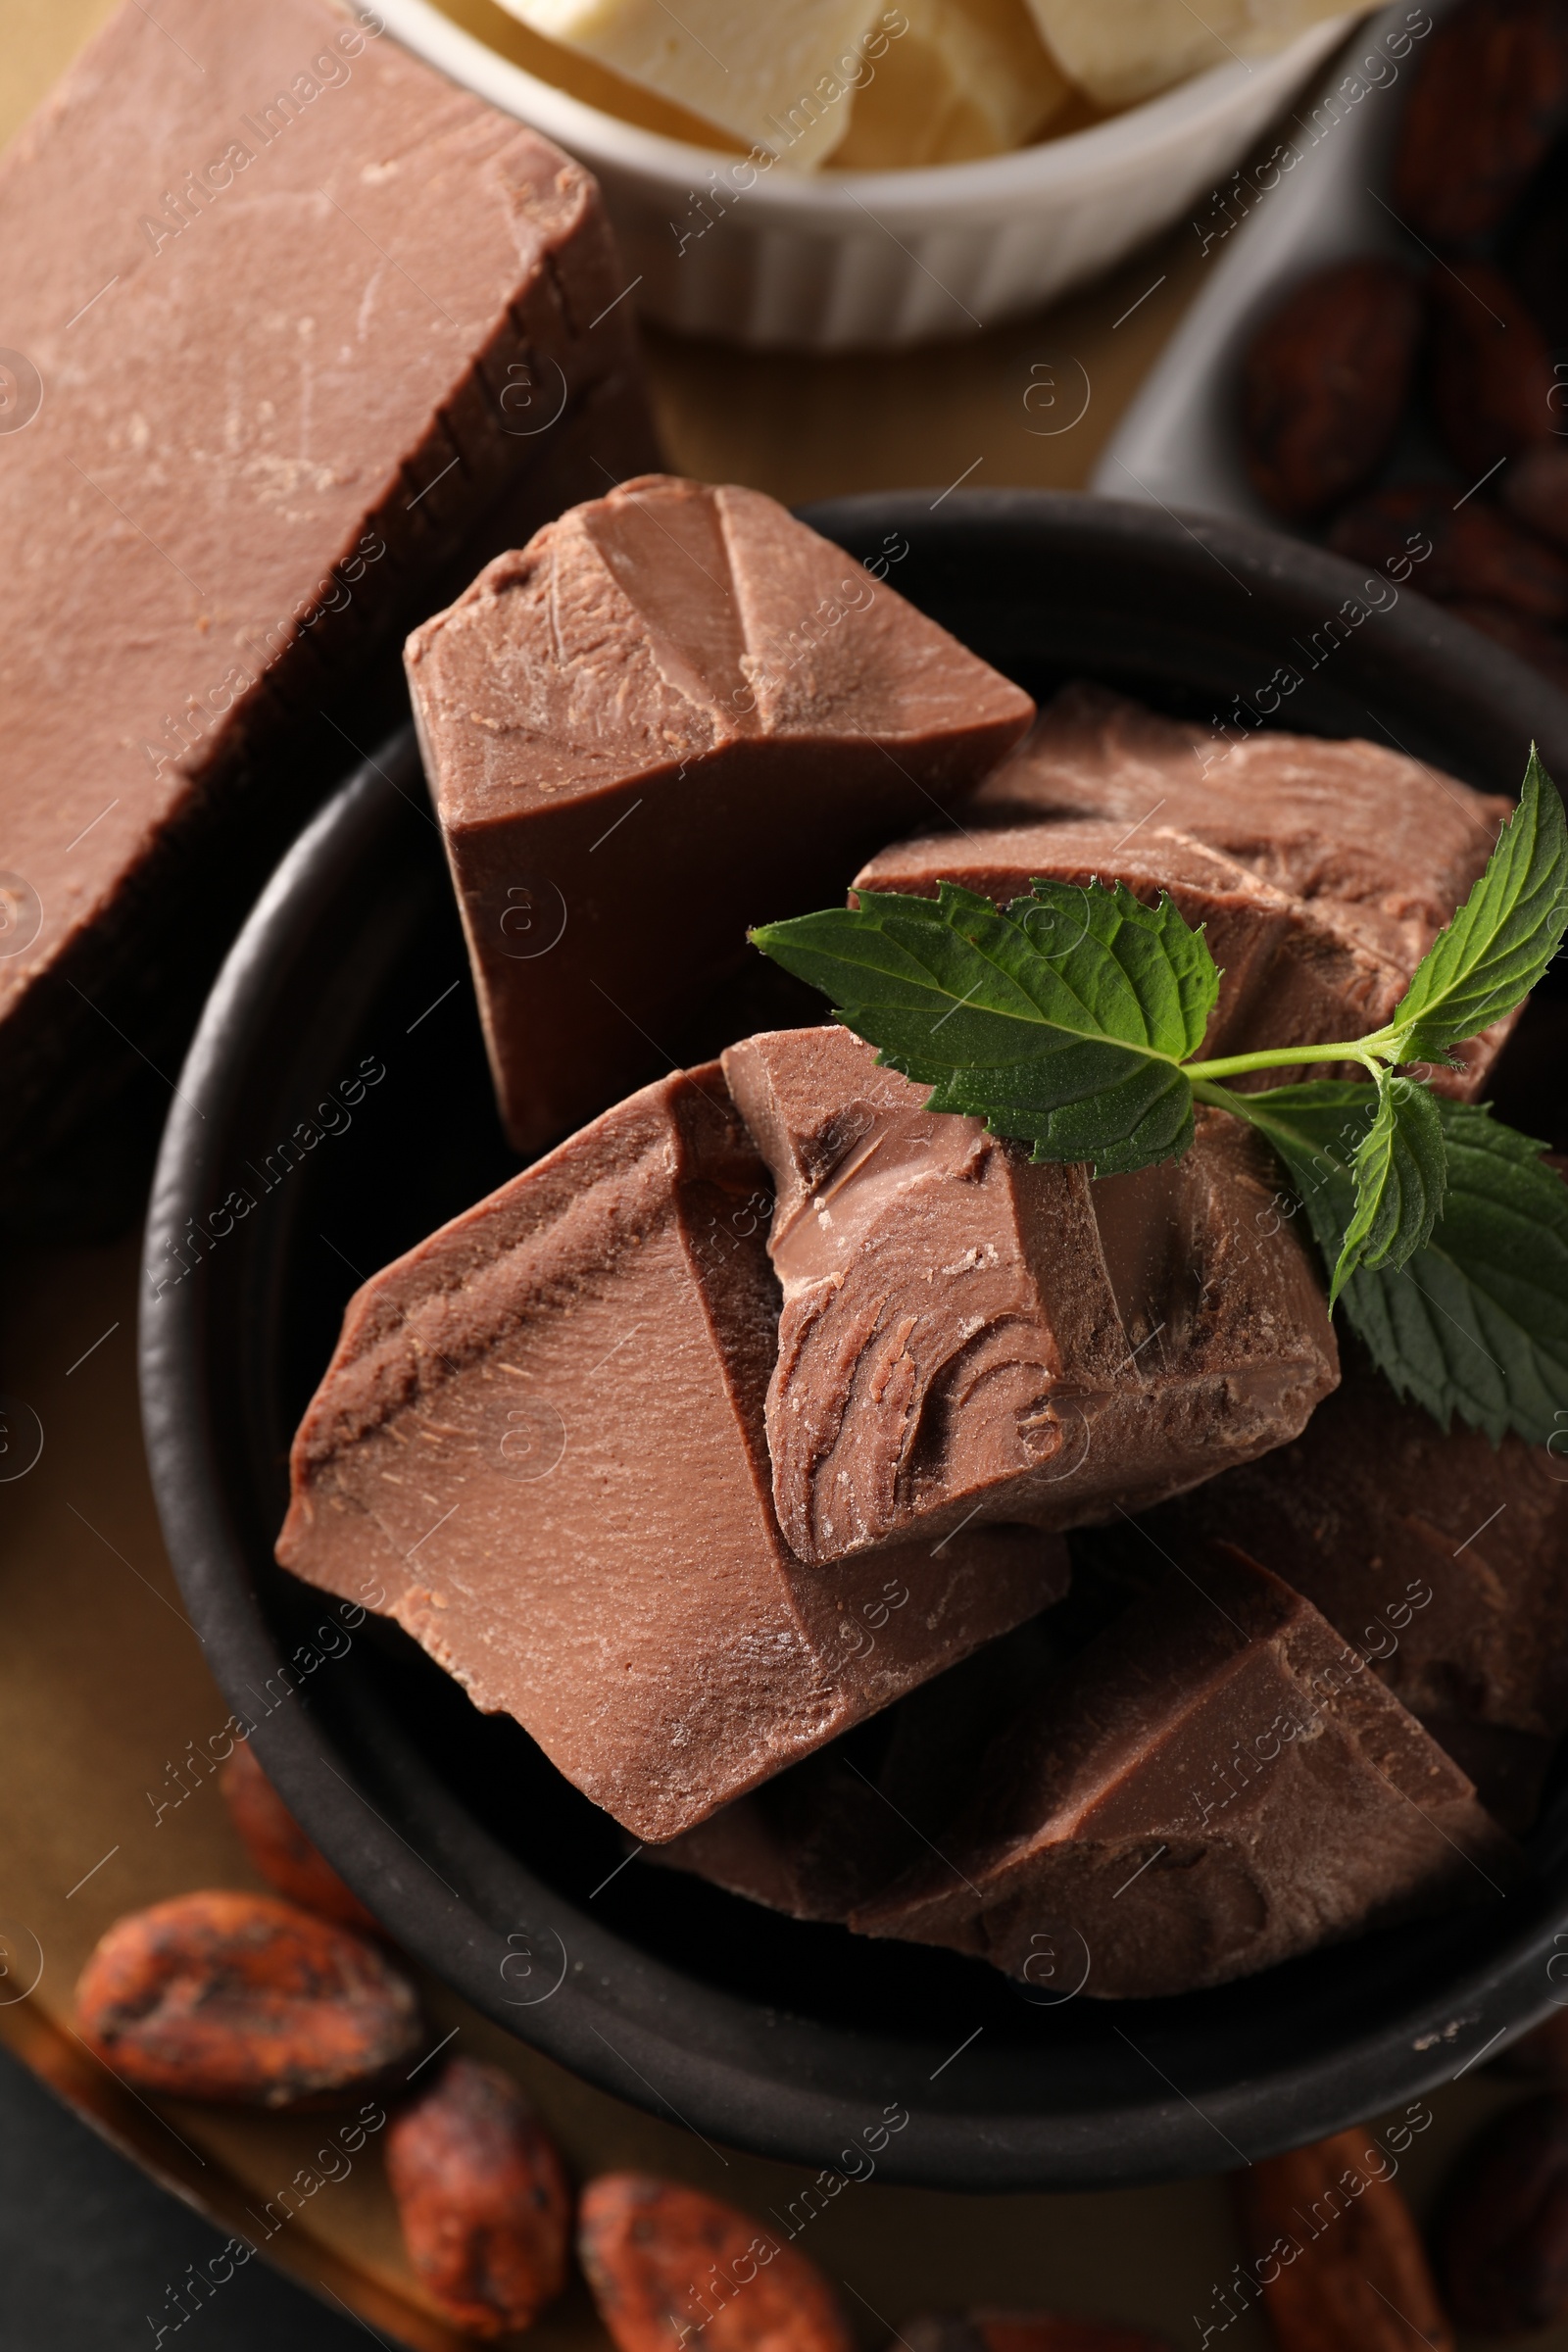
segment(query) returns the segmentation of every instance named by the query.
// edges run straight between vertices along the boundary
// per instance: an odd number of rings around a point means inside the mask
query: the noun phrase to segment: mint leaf
[[[1399,1269],[1429,1240],[1444,1198],[1446,1167],[1445,1138],[1435,1100],[1425,1087],[1401,1076],[1380,1078],[1378,1111],[1356,1147],[1351,1165],[1355,1189],[1355,1207],[1333,1271],[1330,1292],[1331,1307],[1356,1267]]]
[[[837,1018],[879,1049],[881,1062],[931,1088],[930,1108],[984,1117],[994,1132],[1031,1142],[1036,1160],[1089,1161],[1098,1173],[1128,1172],[1186,1151],[1193,1134],[1192,1089],[1179,1064],[1197,1052],[1217,997],[1219,977],[1205,944],[1165,896],[1151,909],[1125,889],[1039,880],[1004,912],[983,897],[944,881],[935,900],[862,891],[858,907],[809,914],[752,932],[757,947],[831,998]]]
[[[1474,1036],[1516,1007],[1544,976],[1568,928],[1568,828],[1560,797],[1532,746],[1519,805],[1503,828],[1485,870],[1462,906],[1433,944],[1388,1026],[1403,1061],[1444,1057],[1456,1042]]]
[[[1346,1280],[1341,1300],[1350,1324],[1399,1395],[1421,1404],[1446,1429],[1455,1413],[1497,1443],[1510,1428],[1532,1444],[1547,1444],[1568,1411],[1568,1185],[1540,1157],[1545,1147],[1495,1121],[1487,1110],[1432,1096],[1447,1154],[1447,1186],[1432,1236],[1401,1267],[1361,1265]],[[1354,1156],[1378,1113],[1377,1096],[1365,1083],[1323,1081],[1243,1097],[1203,1085],[1196,1091],[1248,1118],[1266,1136],[1286,1165],[1327,1265],[1336,1267],[1355,1211]]]

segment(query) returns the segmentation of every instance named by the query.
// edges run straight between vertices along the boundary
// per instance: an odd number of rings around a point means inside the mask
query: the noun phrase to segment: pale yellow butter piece
[[[880,50],[901,14],[880,0],[677,0],[668,8],[659,0],[503,0],[511,14],[542,35],[579,50],[633,82],[713,123],[748,145],[764,146],[795,168],[810,170],[843,138],[857,86],[872,69],[865,52]]]
[[[1215,66],[1277,51],[1318,22],[1365,10],[1346,9],[1345,0],[1028,0],[1039,29],[1065,74],[1102,106],[1126,106]]]
[[[1037,137],[1069,102],[1072,89],[1044,45],[1024,0],[899,0],[898,15],[908,24],[875,62],[856,96],[847,135],[827,159],[835,169],[878,170],[964,161],[1008,151]]]

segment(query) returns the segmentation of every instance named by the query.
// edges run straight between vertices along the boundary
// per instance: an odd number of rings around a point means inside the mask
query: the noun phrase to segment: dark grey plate
[[[973,2190],[1083,2187],[1220,2169],[1323,2133],[1423,2090],[1547,2008],[1555,1933],[1568,1930],[1568,1800],[1549,1808],[1527,1883],[1494,1907],[1354,1942],[1214,1992],[1149,2004],[1035,2003],[978,1962],[782,1920],[677,1874],[622,1861],[622,1838],[508,1719],[484,1718],[408,1640],[372,1619],[345,1635],[331,1608],[272,1565],[291,1432],[334,1343],[343,1302],[357,1282],[512,1171],[491,1103],[462,940],[408,734],[355,773],[282,864],[238,940],[209,1004],[171,1114],[148,1226],[142,1374],[146,1433],[169,1549],[209,1660],[304,1827],[405,1945],[491,2017],[607,2089],[676,2117],[711,2139],[833,2168],[892,2110],[908,2118],[877,2157],[883,2178]],[[808,514],[860,560],[906,543],[893,583],[1037,695],[1083,674],[1202,718],[1258,690],[1354,587],[1348,566],[1275,535],[1093,500],[1006,493],[851,499]],[[1431,607],[1412,600],[1368,620],[1297,692],[1284,713],[1299,729],[1389,738],[1480,787],[1516,789],[1530,736],[1568,774],[1568,704],[1523,665]],[[322,1136],[285,1174],[274,1147],[310,1118]],[[709,1038],[757,1026],[755,1004],[719,1004]],[[170,1279],[193,1221],[209,1234],[182,1279]],[[1529,1036],[1551,1049],[1553,1005],[1541,1004]],[[241,1218],[212,1215],[234,1189],[256,1202]],[[1563,1124],[1553,1081],[1529,1114]],[[356,1093],[341,1082],[365,1061],[385,1074]]]

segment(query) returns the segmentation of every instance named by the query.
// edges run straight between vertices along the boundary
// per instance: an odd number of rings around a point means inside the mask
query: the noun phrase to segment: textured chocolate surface
[[[1482,870],[1510,807],[1392,749],[1359,739],[1336,741],[1264,730],[1233,744],[1210,728],[1167,718],[1098,688],[1075,685],[1055,698],[1019,749],[992,773],[965,811],[965,824],[980,840],[951,840],[949,854],[983,871],[986,828],[1007,830],[1006,874],[1034,854],[1021,831],[1065,820],[1101,820],[1123,845],[1090,853],[1133,859],[1126,879],[1141,896],[1161,881],[1155,852],[1138,849],[1147,828],[1158,827],[1234,861],[1290,902],[1270,942],[1262,904],[1247,908],[1247,933],[1262,932],[1221,1000],[1220,1014],[1246,1027],[1246,1044],[1227,1041],[1227,1051],[1249,1050],[1253,1024],[1292,1043],[1348,1034],[1336,1025],[1362,1005],[1378,1020]],[[1472,1095],[1480,1087],[1512,1022],[1502,1022],[1463,1050],[1464,1074],[1436,1073],[1443,1091]],[[891,853],[918,876],[907,887],[933,889],[944,852],[939,838]],[[1203,884],[1185,870],[1192,851],[1169,844],[1172,896]],[[868,880],[894,869],[880,858]],[[1074,845],[1066,856],[1081,864],[1086,851]]]
[[[1175,1579],[1095,1641],[1039,1704],[998,1735],[970,1810],[899,1883],[851,1918],[858,1931],[947,1944],[1034,1982],[1040,1952],[1080,1951],[1089,1968],[1085,1990],[1102,1997],[1152,1997],[1223,1983],[1367,1928],[1504,1891],[1518,1853],[1478,1802],[1470,1782],[1307,1602],[1229,1546],[1213,1547],[1195,1580]]]
[[[411,638],[407,663],[425,759],[461,900],[504,1120],[518,1150],[537,1150],[671,1057],[666,1041],[706,989],[748,957],[746,927],[839,898],[867,852],[965,792],[1024,732],[1034,705],[931,621],[760,492],[647,476],[576,510],[484,571],[464,596]]]
[[[1050,877],[1080,887],[1092,880],[1122,884],[1148,906],[1167,893],[1191,926],[1202,929],[1221,977],[1219,997],[1200,1051],[1205,1059],[1278,1046],[1356,1038],[1384,1024],[1406,991],[1412,967],[1349,933],[1336,918],[1336,903],[1304,901],[1241,862],[1167,825],[1151,824],[1130,834],[1119,817],[1065,819],[969,832],[923,835],[881,851],[856,876],[856,886],[934,898],[941,880],[953,881],[1004,905],[1028,894],[1034,877]],[[1292,1083],[1298,1077],[1360,1074],[1355,1065],[1285,1065],[1234,1083],[1256,1087]]]
[[[105,1054],[177,1066],[190,956],[215,952],[318,789],[354,758],[321,706],[443,592],[439,567],[512,498],[535,525],[541,510],[528,494],[570,450],[556,504],[650,445],[625,305],[593,323],[624,286],[592,180],[548,141],[445,80],[365,19],[315,0],[165,0],[155,17],[127,0],[0,162],[0,303],[9,372],[0,484],[8,556],[0,585],[0,700],[6,730],[0,954],[0,1076],[18,1159],[81,1115]],[[298,755],[259,763],[287,735]]]
[[[872,1049],[842,1028],[764,1034],[726,1052],[724,1072],[778,1189],[768,1247],[785,1298],[766,1415],[775,1500],[787,1539],[802,1557],[836,1561],[897,1535],[936,1541],[962,1524],[992,1521],[1072,1528],[1175,1493],[1292,1437],[1337,1379],[1337,1351],[1320,1283],[1305,1247],[1270,1207],[1279,1181],[1266,1152],[1228,1114],[1200,1111],[1196,1146],[1179,1161],[1092,1183],[1083,1166],[1030,1165],[1025,1149],[987,1135],[980,1121],[925,1111],[924,1090],[876,1065]]]
[[[1060,1594],[1068,1574],[1063,1546],[1027,1529],[971,1530],[947,1544],[892,1544],[829,1575],[795,1559],[780,1537],[769,1497],[762,1405],[776,1347],[778,1295],[764,1250],[768,1180],[713,1064],[647,1087],[373,1279],[351,1302],[338,1349],[294,1444],[294,1496],[277,1556],[307,1581],[396,1617],[487,1711],[511,1711],[566,1776],[641,1838],[667,1839]]]
[[[1226,1538],[1251,1552],[1306,1596],[1474,1780],[1484,1800],[1511,1829],[1528,1826],[1553,1750],[1568,1726],[1568,1462],[1510,1434],[1498,1447],[1457,1419],[1446,1433],[1421,1408],[1403,1402],[1359,1354],[1348,1358],[1344,1387],[1322,1404],[1298,1440],[1150,1516],[1142,1564],[1155,1573],[1211,1538]],[[1125,1549],[1137,1560],[1139,1537],[1128,1530]]]

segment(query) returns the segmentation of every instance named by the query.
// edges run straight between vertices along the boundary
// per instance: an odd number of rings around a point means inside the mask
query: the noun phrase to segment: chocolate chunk
[[[746,926],[841,897],[849,874],[875,845],[964,792],[1026,729],[1031,701],[773,501],[754,491],[646,476],[575,511],[495,564],[409,642],[408,668],[425,758],[462,902],[496,1083],[509,1134],[519,1150],[534,1151],[670,1057],[664,1043],[713,981],[747,960]]]
[[[1028,895],[1034,877],[1051,877],[1075,885],[1121,882],[1146,905],[1167,893],[1189,924],[1201,929],[1222,978],[1218,1001],[1200,1051],[1204,1059],[1261,1048],[1354,1039],[1386,1023],[1405,992],[1413,966],[1383,952],[1343,921],[1337,902],[1299,899],[1248,866],[1168,826],[1145,826],[1129,838],[1121,819],[1077,818],[964,833],[924,834],[882,851],[858,873],[854,887],[933,897],[945,878],[1003,904]],[[1280,1086],[1307,1076],[1363,1074],[1358,1065],[1275,1068],[1231,1082],[1243,1086]]]
[[[990,1642],[901,1699],[881,1715],[729,1804],[699,1827],[664,1845],[644,1849],[643,1861],[689,1871],[735,1894],[800,1919],[844,1923],[945,1836],[1000,1725],[1037,1701],[1049,1678],[1061,1671],[1069,1652],[1054,1628],[1073,1603],[1063,1603]]]
[[[1227,1538],[1255,1555],[1308,1598],[1473,1779],[1484,1801],[1511,1829],[1524,1829],[1536,1812],[1544,1772],[1568,1720],[1568,1461],[1507,1434],[1498,1447],[1457,1419],[1446,1433],[1421,1408],[1404,1402],[1358,1352],[1348,1359],[1344,1386],[1319,1408],[1298,1438],[1264,1459],[1229,1473],[1149,1518],[1145,1563],[1153,1570],[1212,1538]]]
[[[860,1932],[945,1944],[1034,1982],[1042,1951],[1056,1959],[1069,1944],[1088,1963],[1087,1991],[1106,1998],[1149,1998],[1225,1982],[1363,1930],[1502,1891],[1517,1863],[1517,1851],[1478,1803],[1472,1785],[1307,1602],[1227,1544],[1212,1548],[1194,1583],[1176,1578],[1094,1642],[1037,1707],[1000,1734],[989,1754],[972,1808],[941,1848],[850,1921]]]
[[[724,1054],[725,1076],[778,1188],[768,1247],[785,1299],[766,1411],[775,1503],[787,1540],[804,1559],[838,1561],[900,1535],[932,1542],[975,1521],[1075,1527],[1182,1489],[1294,1436],[1337,1378],[1337,1352],[1318,1278],[1302,1244],[1270,1208],[1279,1180],[1267,1152],[1228,1113],[1199,1111],[1197,1143],[1181,1160],[1093,1183],[1083,1165],[1031,1165],[1025,1148],[988,1135],[979,1120],[925,1110],[925,1091],[876,1064],[872,1049],[839,1027],[754,1037]]]
[[[0,314],[5,319],[2,499],[9,554],[0,587],[6,736],[0,888],[0,1090],[8,1108],[8,1197],[28,1165],[80,1128],[120,1070],[175,1069],[205,976],[312,801],[355,756],[322,704],[363,743],[352,710],[332,698],[444,592],[438,571],[481,525],[530,528],[612,466],[645,462],[651,438],[626,305],[599,317],[625,286],[592,180],[539,134],[456,87],[398,45],[368,9],[352,18],[321,0],[164,0],[156,15],[126,0],[0,163]],[[118,1122],[97,1117],[93,1157],[114,1147]]]
[[[1375,1003],[1394,970],[1411,972],[1481,873],[1511,803],[1480,793],[1397,752],[1361,740],[1329,740],[1266,730],[1244,736],[1171,719],[1097,688],[1079,684],[1056,696],[1020,748],[985,781],[964,814],[972,830],[1082,818],[1110,819],[1134,846],[1144,825],[1161,824],[1236,861],[1308,910],[1292,918],[1303,933],[1292,947],[1292,962],[1335,961],[1325,944],[1307,942],[1308,921],[1342,944],[1349,1003]],[[1464,1074],[1435,1073],[1442,1091],[1472,1095],[1481,1086],[1516,1015],[1459,1049]],[[1322,633],[1330,647],[1343,639],[1349,624],[1330,623]]]
[[[641,1839],[667,1839],[1060,1594],[1067,1579],[1063,1546],[1027,1529],[969,1530],[950,1543],[887,1545],[828,1578],[791,1555],[769,1503],[763,1401],[776,1348],[778,1294],[764,1249],[769,1181],[713,1064],[647,1087],[378,1275],[351,1301],[337,1352],[294,1442],[292,1506],[277,1548],[281,1562],[312,1583],[394,1617],[465,1685],[477,1707],[513,1713],[564,1774]]]

